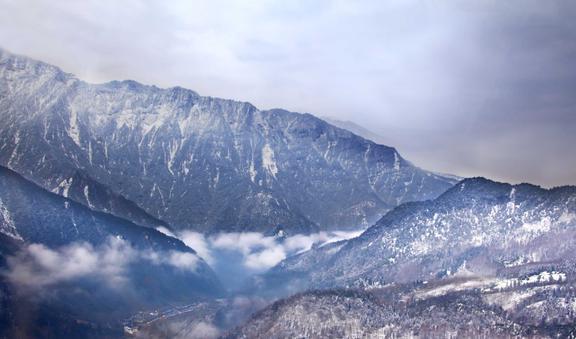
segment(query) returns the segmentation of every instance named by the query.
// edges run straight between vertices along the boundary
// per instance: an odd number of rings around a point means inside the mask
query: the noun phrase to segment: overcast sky
[[[249,101],[262,109],[278,107],[356,122],[379,134],[409,160],[424,168],[465,176],[479,175],[511,182],[530,182],[548,186],[576,183],[576,1],[570,0],[467,0],[283,1],[242,1],[50,0],[0,0],[0,47],[54,64],[90,82],[102,82],[114,79],[132,79],[165,87],[180,85],[206,95]]]

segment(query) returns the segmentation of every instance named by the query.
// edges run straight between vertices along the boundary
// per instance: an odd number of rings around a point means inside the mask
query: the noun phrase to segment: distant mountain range
[[[133,81],[115,81],[103,84],[88,84],[48,64],[0,51],[0,117],[4,123],[0,127],[0,164],[17,172],[46,189],[100,211],[108,212],[142,225],[153,226],[165,222],[175,229],[192,229],[204,232],[231,231],[259,231],[272,233],[280,227],[289,233],[306,233],[319,230],[369,226],[386,212],[401,203],[434,198],[455,184],[456,180],[419,169],[401,157],[394,148],[381,145],[334,126],[309,114],[299,114],[278,109],[262,111],[248,103],[201,96],[192,91],[177,87],[166,89],[143,85]]]

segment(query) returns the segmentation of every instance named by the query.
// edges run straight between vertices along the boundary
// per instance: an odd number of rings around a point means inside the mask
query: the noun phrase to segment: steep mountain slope
[[[223,289],[211,268],[191,249],[178,240],[166,236],[159,232],[101,212],[95,212],[71,200],[49,192],[27,181],[14,172],[0,167],[0,232],[4,238],[10,239],[11,250],[2,252],[2,279],[9,288],[2,291],[9,296],[30,296],[30,300],[35,300],[33,310],[51,309],[68,318],[108,323],[118,322],[136,312],[169,305],[192,302],[222,295]],[[29,310],[24,313],[33,320],[35,314]]]
[[[48,192],[34,184],[29,182],[18,174],[6,168],[0,166],[0,232],[26,242],[33,243],[40,243],[52,247],[65,245],[75,241],[83,241],[96,245],[103,243],[110,236],[119,237],[129,240],[132,244],[142,247],[169,249],[193,252],[180,241],[166,236],[159,232],[101,212],[95,212],[84,206],[53,193]]]
[[[163,220],[176,228],[206,231],[269,231],[280,224],[291,233],[370,224],[391,208],[403,202],[434,198],[453,185],[455,180],[421,170],[402,158],[394,148],[378,145],[307,114],[300,114],[279,110],[260,111],[249,103],[200,96],[192,91],[181,88],[162,89],[129,81],[116,81],[98,85],[88,84],[50,65],[0,51],[0,117],[4,123],[0,127],[0,164],[12,169],[44,187],[97,210],[107,211],[142,224],[154,224],[138,220],[108,200],[125,197],[157,219]],[[105,187],[98,196],[91,185]],[[78,175],[91,183],[78,182]]]
[[[529,184],[511,185],[493,182],[482,178],[473,178],[462,181],[435,200],[401,205],[387,214],[377,223],[357,238],[326,248],[317,248],[282,262],[265,276],[263,280],[275,285],[279,281],[290,279],[293,283],[284,285],[300,289],[308,287],[355,286],[379,286],[394,282],[406,282],[431,279],[458,274],[485,276],[498,276],[514,268],[519,269],[546,264],[551,265],[568,260],[576,255],[576,187],[562,187],[546,190]]]
[[[576,334],[575,285],[553,285],[528,287],[502,292],[488,293],[477,290],[451,291],[440,294],[425,294],[427,288],[421,284],[388,287],[369,291],[355,290],[335,290],[307,292],[279,301],[254,315],[249,321],[228,333],[227,338],[428,338],[507,338],[511,337],[538,338],[571,337]],[[438,290],[447,286],[439,285]]]

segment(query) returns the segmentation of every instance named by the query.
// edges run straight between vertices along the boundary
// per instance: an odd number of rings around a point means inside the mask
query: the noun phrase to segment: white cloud
[[[214,249],[221,250],[236,251],[243,255],[244,258],[243,263],[246,268],[253,270],[264,270],[269,268],[286,258],[286,252],[282,245],[273,237],[269,237],[257,232],[248,232],[244,233],[221,233],[209,238],[211,245]]]
[[[195,271],[198,263],[199,259],[195,254],[190,253],[175,251],[171,251],[166,262],[171,265],[182,270]]]
[[[8,269],[2,273],[14,284],[29,289],[36,289],[81,278],[88,277],[99,279],[112,288],[123,288],[129,281],[127,270],[129,265],[139,260],[146,260],[155,265],[169,265],[182,270],[195,271],[199,259],[195,254],[176,251],[160,252],[150,250],[142,251],[137,250],[121,239],[110,236],[105,243],[97,247],[85,242],[80,242],[54,249],[49,248],[41,244],[30,244],[16,255],[7,258]]]
[[[200,257],[202,257],[208,264],[212,265],[214,262],[214,258],[212,257],[208,242],[204,235],[200,233],[191,231],[185,231],[180,233],[179,238],[188,246],[196,251]]]
[[[209,242],[203,234],[198,232],[190,231],[183,231],[176,234],[171,231],[165,227],[161,226],[155,229],[160,232],[171,237],[179,239],[186,245],[195,251],[203,259],[210,265],[214,265],[214,259],[211,252]]]
[[[289,252],[297,252],[297,253],[309,250],[314,244],[321,246],[326,244],[348,239],[359,236],[364,230],[356,230],[352,231],[339,231],[321,232],[309,235],[295,235],[287,238],[283,243],[284,248]]]
[[[86,243],[76,243],[54,250],[40,244],[29,244],[18,256],[8,258],[9,269],[6,273],[9,280],[20,285],[32,288],[55,284],[87,276],[92,276],[100,278],[112,287],[120,287],[126,283],[125,273],[126,265],[135,258],[135,251],[121,240],[111,237],[108,242],[98,248]]]
[[[198,256],[192,253],[182,252],[178,251],[160,252],[148,250],[140,252],[140,257],[151,262],[156,265],[169,265],[182,270],[195,271],[198,263],[200,259]]]
[[[130,264],[143,259],[155,265],[168,265],[184,271],[195,271],[201,257],[211,265],[216,265],[222,251],[236,252],[241,256],[244,269],[253,272],[261,272],[274,266],[289,256],[309,249],[315,244],[320,246],[324,244],[356,236],[362,231],[348,232],[324,232],[308,235],[297,235],[281,240],[255,232],[237,233],[223,233],[208,237],[196,232],[185,231],[176,235],[167,229],[159,228],[158,230],[168,235],[182,239],[185,244],[197,251],[198,255],[185,252],[173,251],[163,252],[148,250],[137,250],[120,238],[111,237],[101,246],[93,246],[84,242],[75,243],[54,249],[38,244],[30,244],[16,256],[8,257],[8,269],[3,273],[11,282],[30,289],[36,289],[80,278],[89,277],[101,280],[112,288],[122,288],[128,283],[127,270]]]
[[[159,229],[169,235],[174,236],[180,239],[194,250],[211,265],[216,265],[217,263],[220,251],[230,251],[237,252],[243,257],[243,264],[246,269],[254,271],[262,271],[271,268],[287,257],[294,254],[309,250],[315,244],[319,246],[329,243],[355,237],[361,234],[363,230],[351,231],[344,231],[322,232],[306,235],[301,234],[292,236],[285,239],[279,239],[256,232],[243,232],[221,233],[208,237],[196,232],[185,231],[175,235],[168,231]]]
[[[281,245],[277,245],[257,252],[250,253],[245,256],[244,264],[247,268],[255,270],[260,270],[267,269],[274,266],[286,258],[286,253],[284,249]]]
[[[292,252],[299,252],[307,250],[311,248],[314,243],[321,241],[324,237],[322,236],[326,234],[325,232],[318,233],[309,235],[296,235],[289,237],[284,241],[283,245],[286,250]]]
[[[212,246],[216,248],[232,250],[236,250],[244,254],[248,254],[262,249],[274,247],[277,243],[274,237],[268,237],[256,232],[246,232],[244,233],[221,233],[210,238]]]

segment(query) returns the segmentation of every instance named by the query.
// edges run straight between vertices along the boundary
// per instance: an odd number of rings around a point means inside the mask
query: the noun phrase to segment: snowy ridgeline
[[[389,213],[358,237],[326,247],[318,248],[287,259],[275,267],[262,279],[275,288],[283,279],[299,289],[335,287],[378,287],[397,282],[422,281],[454,276],[503,277],[501,272],[511,272],[501,284],[529,284],[537,280],[563,280],[568,278],[555,269],[536,277],[524,278],[525,270],[535,266],[561,263],[576,256],[576,241],[571,241],[576,235],[576,187],[564,187],[547,190],[526,184],[513,186],[478,178],[464,180],[435,200],[402,205]]]
[[[259,231],[265,233],[279,224],[292,234],[370,225],[391,208],[403,202],[434,198],[453,185],[457,180],[421,170],[402,158],[394,148],[376,144],[310,115],[278,110],[262,111],[248,103],[202,96],[183,88],[163,89],[130,81],[117,81],[96,85],[85,83],[55,67],[0,50],[0,113],[3,123],[0,127],[0,164],[19,172],[50,190],[98,210],[107,211],[144,225],[155,226],[158,218],[178,229],[217,232]],[[117,207],[111,201],[123,197],[144,209],[148,217],[128,206]]]

